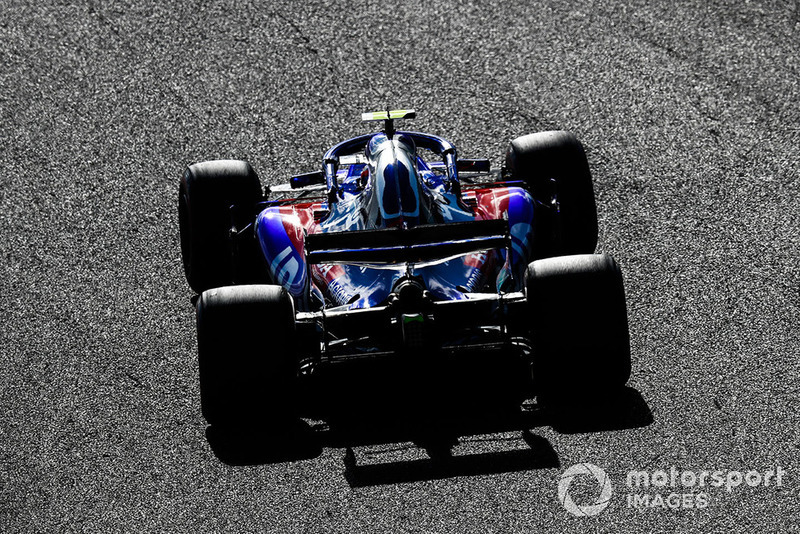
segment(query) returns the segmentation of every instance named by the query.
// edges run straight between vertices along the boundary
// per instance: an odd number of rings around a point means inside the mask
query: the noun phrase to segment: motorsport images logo
[[[718,488],[730,493],[741,487],[782,487],[786,471],[782,466],[764,471],[750,470],[746,472],[730,470],[680,470],[673,465],[669,470],[663,469],[652,471],[631,470],[627,474],[622,492],[627,492],[625,499],[628,508],[641,509],[702,509],[709,506],[714,488]],[[561,475],[558,485],[558,499],[569,513],[578,517],[585,517],[598,515],[609,506],[613,492],[611,480],[603,469],[591,463],[579,463],[570,467]],[[596,496],[592,502],[577,504],[569,491],[575,478],[586,478],[579,487],[583,490],[593,487],[592,480],[597,485]]]
[[[578,517],[589,516],[594,516],[600,513],[609,505],[612,494],[612,485],[610,479],[607,474],[602,468],[590,463],[580,463],[572,466],[563,473],[559,481],[558,488],[558,496],[559,500],[568,512]],[[576,504],[569,492],[570,485],[576,477],[587,477],[587,476],[595,479],[599,487],[599,493],[593,503],[580,505]]]

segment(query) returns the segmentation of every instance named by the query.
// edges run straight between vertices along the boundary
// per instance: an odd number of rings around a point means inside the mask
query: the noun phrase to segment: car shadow
[[[624,430],[649,426],[653,421],[653,416],[649,407],[639,391],[631,387],[624,387],[616,391],[606,392],[602,397],[577,395],[563,401],[557,408],[548,410],[549,423],[555,431],[564,434],[587,433]]]
[[[210,425],[206,429],[206,437],[214,455],[223,463],[234,466],[258,465],[299,461],[317,458],[322,452],[322,445],[316,433],[306,421],[298,420],[289,426],[262,425],[243,428],[230,428]]]
[[[208,426],[206,435],[212,450],[220,461],[235,466],[292,462],[315,459],[327,448],[345,449],[343,464],[345,478],[353,488],[465,476],[486,475],[560,467],[558,456],[548,440],[532,432],[534,428],[550,426],[555,432],[567,434],[614,431],[644,427],[652,423],[653,415],[646,402],[636,388],[626,387],[600,400],[575,397],[562,401],[558,409],[541,407],[532,401],[526,401],[520,409],[486,409],[472,405],[419,405],[413,408],[387,403],[356,413],[339,413],[324,420],[299,420],[288,426],[278,427],[269,425],[236,429]],[[388,445],[408,443],[407,448],[417,451],[416,455],[409,453],[398,459],[382,452]],[[368,461],[360,461],[354,449],[376,447],[379,453],[365,456]],[[475,452],[476,435],[491,445],[492,450]],[[387,456],[389,461],[375,462]]]
[[[359,466],[352,448],[347,448],[344,460],[345,467],[344,476],[351,487],[360,487],[415,482],[464,476],[487,475],[561,467],[557,455],[549,442],[544,438],[524,429],[521,439],[527,446],[513,450],[462,455],[458,456],[444,455],[431,458],[397,461]]]

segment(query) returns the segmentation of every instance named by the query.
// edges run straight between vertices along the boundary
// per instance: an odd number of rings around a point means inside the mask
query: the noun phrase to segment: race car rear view
[[[292,177],[289,184],[263,189],[254,169],[245,161],[210,161],[191,165],[180,180],[179,211],[182,257],[189,286],[198,293],[197,320],[202,412],[212,426],[234,426],[326,415],[336,410],[390,396],[419,397],[446,387],[516,407],[533,395],[541,405],[557,405],[564,397],[579,391],[596,393],[621,388],[630,376],[630,354],[625,297],[620,270],[611,257],[596,253],[597,221],[591,176],[582,144],[566,131],[541,132],[517,138],[510,144],[502,171],[492,173],[488,160],[459,159],[454,146],[438,136],[394,129],[394,120],[414,118],[412,109],[363,114],[364,121],[382,121],[384,130],[343,141],[324,153],[321,170]]]

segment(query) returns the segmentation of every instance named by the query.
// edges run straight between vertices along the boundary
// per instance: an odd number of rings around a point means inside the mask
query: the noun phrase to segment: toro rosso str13
[[[535,133],[512,140],[501,172],[492,173],[488,160],[459,159],[454,145],[435,135],[395,130],[394,120],[414,118],[412,109],[363,114],[364,121],[383,121],[383,130],[344,141],[325,152],[320,170],[292,177],[288,184],[263,189],[255,171],[246,161],[220,160],[191,165],[180,180],[179,213],[182,257],[189,286],[198,293],[197,319],[202,411],[211,425],[247,424],[260,420],[284,420],[331,410],[345,399],[360,400],[366,395],[421,395],[448,385],[476,394],[490,390],[492,399],[516,404],[535,395],[540,403],[554,402],[577,389],[599,391],[624,386],[631,370],[625,297],[619,268],[611,257],[596,253],[597,221],[591,177],[583,146],[570,132],[558,131]]]

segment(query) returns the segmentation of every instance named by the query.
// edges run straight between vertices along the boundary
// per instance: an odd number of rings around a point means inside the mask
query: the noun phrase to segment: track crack
[[[279,12],[273,12],[273,15],[290,26],[297,36],[303,42],[302,47],[310,53],[322,60],[325,66],[325,70],[330,74],[332,81],[331,85],[337,92],[343,100],[346,96],[339,83],[339,78],[344,75],[339,69],[334,66],[334,62],[327,58],[323,57],[319,50],[313,46],[309,37],[297,23],[289,17]]]
[[[290,26],[301,40],[303,41],[305,49],[314,54],[319,56],[319,50],[310,45],[311,40],[295,22],[288,17],[278,12],[274,12],[275,16],[283,21]]]

